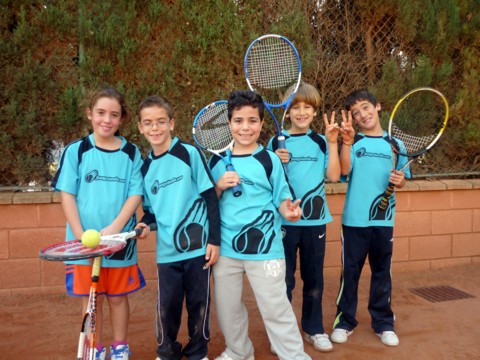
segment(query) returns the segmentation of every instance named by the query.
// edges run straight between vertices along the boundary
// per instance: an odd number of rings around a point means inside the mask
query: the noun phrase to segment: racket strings
[[[282,104],[289,89],[291,94],[295,90],[290,88],[298,82],[300,73],[300,63],[295,51],[288,43],[281,39],[277,38],[267,38],[257,42],[251,49],[247,57],[247,69],[248,79],[253,88],[262,95],[266,101],[272,104]]]
[[[437,134],[432,134],[428,136],[420,136],[420,137],[408,134],[402,131],[397,125],[393,124],[392,127],[392,135],[396,138],[402,141],[404,144],[408,154],[415,153],[423,149],[431,143],[435,138]]]
[[[195,136],[199,144],[206,149],[209,149],[219,151],[227,148],[233,139],[230,129],[229,124],[226,104],[216,104],[206,109],[197,120],[197,122],[194,128],[195,132]]]

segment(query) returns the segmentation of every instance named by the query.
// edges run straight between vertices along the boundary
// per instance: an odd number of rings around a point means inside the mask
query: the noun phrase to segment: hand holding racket
[[[394,169],[397,170],[398,156],[407,156],[410,160],[398,171],[403,171],[412,161],[428,151],[438,142],[446,127],[449,115],[449,105],[444,95],[437,90],[427,87],[420,87],[409,92],[400,99],[395,106],[390,116],[388,128],[388,137],[392,147],[392,156],[394,160]],[[378,206],[383,210],[388,206],[388,202],[394,190],[395,185],[390,181]],[[396,140],[400,140],[404,145],[404,147],[399,146]]]
[[[142,228],[130,232],[126,232],[118,234],[101,236],[101,241],[96,247],[90,248],[83,245],[80,239],[68,241],[51,245],[41,250],[39,255],[43,260],[60,261],[67,261],[93,258],[110,255],[123,249],[127,245],[127,240],[140,235],[143,230]],[[150,225],[150,230],[154,231],[158,226],[154,223]]]
[[[287,111],[298,89],[301,79],[301,64],[299,55],[294,45],[286,38],[282,36],[273,34],[269,34],[260,37],[253,41],[247,50],[244,62],[244,71],[247,83],[250,89],[261,95],[264,101],[265,106],[270,114],[275,123],[278,135],[278,147],[285,150],[285,138],[282,132]],[[284,106],[284,110],[280,125],[273,112],[273,108],[280,108]]]
[[[231,160],[231,153],[234,142],[230,128],[228,118],[228,102],[223,100],[212,103],[203,108],[197,115],[194,120],[192,131],[193,137],[195,141],[201,149],[206,150],[222,158],[226,165],[227,171],[235,171],[234,167]],[[242,192],[240,185],[238,184],[231,188],[235,197],[241,196]]]

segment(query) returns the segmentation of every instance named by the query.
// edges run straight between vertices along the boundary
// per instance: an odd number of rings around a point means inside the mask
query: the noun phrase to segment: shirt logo
[[[92,183],[95,181],[101,181],[114,182],[125,183],[127,179],[122,179],[116,176],[114,177],[100,176],[97,170],[92,170],[86,175],[85,176],[85,181],[88,183]]]
[[[355,151],[355,156],[358,158],[364,157],[365,156],[370,157],[374,157],[387,159],[391,159],[391,155],[388,155],[380,153],[375,153],[367,152],[365,148],[363,147]]]
[[[183,179],[183,175],[180,176],[171,178],[171,179],[162,182],[160,183],[157,179],[154,183],[151,188],[151,193],[154,195],[156,195],[161,187],[166,187],[182,180]]]

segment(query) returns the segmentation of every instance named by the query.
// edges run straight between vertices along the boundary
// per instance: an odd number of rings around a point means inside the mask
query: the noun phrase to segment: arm
[[[340,161],[341,175],[348,175],[350,171],[351,165],[350,151],[353,144],[355,135],[355,131],[352,124],[352,116],[349,110],[347,115],[343,109],[342,111],[342,118],[343,120],[341,125],[340,132],[342,136],[342,145],[340,153]]]
[[[62,191],[61,192],[61,199],[62,207],[68,223],[72,230],[75,239],[80,239],[84,231],[81,222],[76,201],[75,195]]]
[[[218,199],[219,198],[220,198],[224,190],[231,188],[241,183],[240,177],[239,176],[236,172],[232,171],[227,171],[220,177],[215,185],[215,191]]]
[[[129,197],[128,197],[122,208],[120,212],[113,221],[110,225],[101,230],[101,234],[106,235],[120,233],[126,224],[134,214],[141,203],[143,197],[139,195],[134,195]]]
[[[335,112],[333,111],[329,122],[326,114],[324,114],[325,136],[327,140],[328,152],[328,158],[327,169],[326,173],[327,177],[330,181],[335,182],[339,181],[340,175],[340,164],[338,150],[338,139],[339,129],[338,125],[335,121]]]
[[[217,262],[219,257],[220,247],[220,212],[219,208],[217,195],[216,190],[212,189],[207,190],[200,194],[205,201],[207,209],[207,216],[209,223],[209,230],[208,243],[206,249],[206,253],[205,257],[206,261],[204,268],[208,268]]]

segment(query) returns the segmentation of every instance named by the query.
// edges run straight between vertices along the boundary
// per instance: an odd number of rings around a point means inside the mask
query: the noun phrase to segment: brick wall
[[[419,271],[467,263],[480,263],[480,179],[462,180],[408,181],[406,187],[396,192],[398,196],[395,235],[393,271]],[[39,249],[55,242],[64,240],[65,221],[58,193],[32,192],[30,193],[0,193],[0,295],[41,292],[52,293],[64,293],[64,263],[43,261],[38,258]],[[346,188],[346,184],[332,184],[327,186],[328,202],[334,221],[327,226],[327,244],[325,264],[325,274],[339,274],[341,263],[340,221]],[[139,263],[148,282],[156,279],[155,248],[154,239],[152,235],[149,239],[139,241]]]

